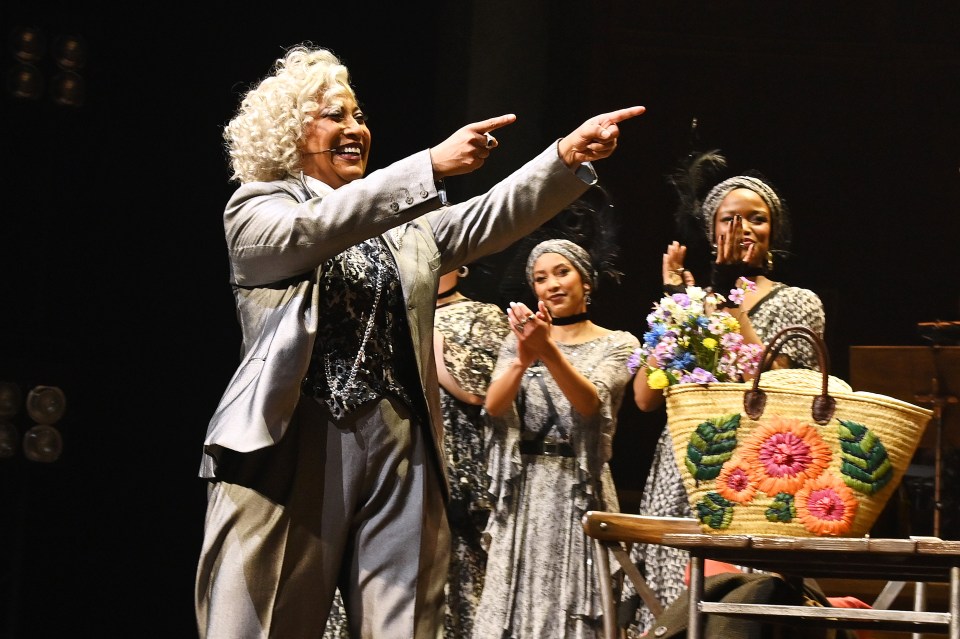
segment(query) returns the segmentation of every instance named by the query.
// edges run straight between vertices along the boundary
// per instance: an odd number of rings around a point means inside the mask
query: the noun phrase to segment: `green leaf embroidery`
[[[701,423],[690,436],[685,461],[686,468],[696,482],[716,479],[724,463],[729,460],[737,444],[736,434],[740,421],[740,414],[729,414],[714,418]]]
[[[852,421],[839,419],[840,426],[838,432],[841,450],[841,462],[840,471],[846,484],[853,489],[870,496],[879,491],[891,481],[893,476],[893,468],[886,449],[878,437],[864,425]]]
[[[728,500],[715,492],[709,492],[696,505],[696,514],[699,521],[704,525],[714,529],[724,529],[729,527],[733,518],[733,508],[736,504]]]
[[[796,515],[795,499],[793,494],[781,492],[775,496],[771,506],[765,512],[766,520],[773,522],[787,523],[791,522]]]

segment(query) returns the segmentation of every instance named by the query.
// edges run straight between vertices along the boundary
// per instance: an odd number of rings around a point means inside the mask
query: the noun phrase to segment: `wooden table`
[[[610,574],[607,550],[622,543],[654,543],[687,550],[691,553],[689,595],[691,599],[688,635],[689,639],[703,639],[703,614],[722,614],[783,623],[786,616],[793,625],[803,624],[834,627],[947,634],[950,639],[960,639],[960,541],[946,541],[934,538],[884,539],[828,537],[807,538],[702,534],[694,520],[591,511],[583,516],[584,531],[596,542],[600,575]],[[704,562],[707,558],[767,572],[779,573],[788,579],[818,578],[855,579],[949,583],[947,612],[807,607],[758,604],[735,604],[703,601]],[[616,603],[607,579],[601,579],[606,634],[611,639],[616,638],[615,617]]]

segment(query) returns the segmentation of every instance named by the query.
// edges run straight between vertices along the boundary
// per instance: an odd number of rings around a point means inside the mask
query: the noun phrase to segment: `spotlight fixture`
[[[57,36],[48,46],[48,35],[39,28],[31,26],[18,26],[13,29],[9,38],[9,47],[13,60],[4,71],[8,95],[21,100],[39,101],[46,90],[49,94],[49,100],[58,106],[78,109],[85,104],[87,84],[80,72],[86,68],[88,57],[88,46],[84,37],[76,33]]]
[[[15,98],[29,100],[35,100],[39,98],[43,92],[44,78],[42,72],[36,66],[26,63],[17,63],[10,68],[7,73],[7,86],[9,94]]]
[[[20,411],[21,393],[20,386],[11,382],[0,381],[0,421],[13,417]]]
[[[56,461],[61,456],[63,448],[62,438],[59,431],[51,425],[45,424],[36,424],[25,433],[23,440],[23,449],[25,455],[30,461],[48,463]]]
[[[21,408],[20,395],[20,387],[16,384],[0,380],[0,460],[15,456],[18,447],[22,447],[25,457],[32,462],[50,463],[59,459],[63,451],[63,441],[61,433],[54,425],[63,418],[66,408],[66,396],[59,387],[39,385],[30,390]],[[29,417],[29,426],[16,423]],[[23,406],[27,415],[20,415]],[[20,442],[20,432],[26,429]]]
[[[42,31],[37,28],[29,26],[19,26],[13,30],[10,40],[10,46],[14,57],[21,62],[36,62],[43,58],[46,45],[45,38]]]
[[[0,459],[6,459],[14,456],[18,446],[19,433],[17,427],[11,422],[0,418]]]
[[[69,71],[63,71],[53,78],[51,82],[51,97],[54,102],[62,106],[78,107],[83,104],[85,96],[85,84],[83,78],[79,74]]]
[[[70,71],[76,71],[84,67],[86,61],[87,49],[82,37],[75,35],[67,35],[59,39],[54,46],[54,50],[53,54],[56,64],[62,69]]]
[[[28,394],[26,402],[27,413],[36,424],[45,425],[54,424],[62,418],[66,408],[66,398],[61,388],[50,386],[35,386]]]
[[[0,459],[11,458],[16,452],[19,441],[19,432],[17,426],[13,423],[13,419],[20,412],[21,393],[19,385],[0,380]]]

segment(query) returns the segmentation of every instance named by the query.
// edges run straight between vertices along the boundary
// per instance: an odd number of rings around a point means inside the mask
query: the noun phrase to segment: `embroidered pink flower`
[[[824,473],[820,477],[810,480],[796,494],[796,505],[798,517],[806,529],[820,536],[830,535],[842,536],[851,529],[859,504],[852,490],[838,478],[829,473]]]
[[[724,464],[718,476],[716,489],[719,494],[730,501],[742,504],[750,502],[755,495],[756,487],[751,479],[749,466],[738,457],[734,457]]]
[[[760,424],[743,445],[743,459],[758,489],[771,496],[781,492],[794,493],[809,480],[820,476],[828,466],[831,456],[830,449],[824,442],[815,428],[796,419],[774,417],[767,424]]]

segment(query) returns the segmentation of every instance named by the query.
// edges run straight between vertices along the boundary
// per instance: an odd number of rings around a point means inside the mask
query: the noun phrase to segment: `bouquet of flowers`
[[[632,354],[626,363],[632,375],[642,366],[646,367],[647,381],[650,388],[659,389],[678,383],[738,382],[745,375],[756,375],[763,345],[744,343],[738,320],[720,307],[728,300],[721,295],[691,285],[682,293],[675,293],[665,297],[655,304],[647,319],[649,330],[644,333],[642,346]],[[756,288],[752,281],[740,277],[735,288],[730,291],[729,301],[737,305],[742,301],[744,292]]]

